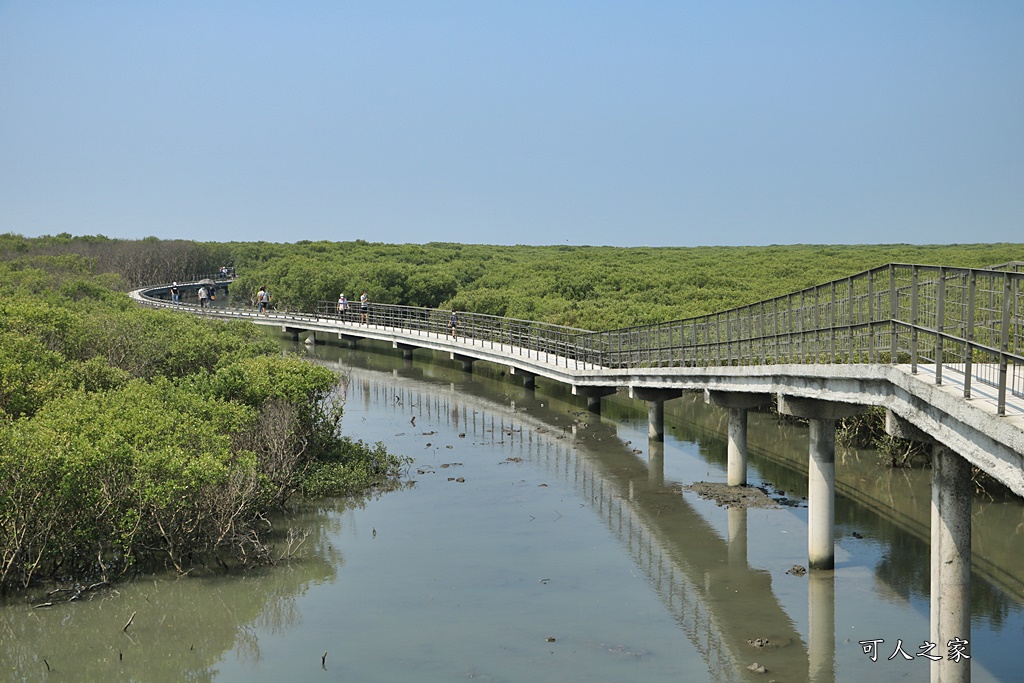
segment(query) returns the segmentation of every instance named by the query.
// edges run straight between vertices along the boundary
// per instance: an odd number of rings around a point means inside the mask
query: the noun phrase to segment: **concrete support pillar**
[[[835,428],[837,420],[864,411],[862,406],[798,397],[789,397],[779,394],[778,407],[780,413],[805,418],[809,423],[808,506],[808,563],[811,570],[830,570],[834,568],[834,502],[835,480]]]
[[[401,350],[403,359],[407,360],[411,360],[413,356],[413,351],[416,347],[411,345],[398,342],[393,342],[393,348]]]
[[[616,393],[615,387],[605,386],[583,385],[572,385],[572,395],[583,396],[587,398],[587,407],[590,412],[599,415],[601,411],[601,398]]]
[[[747,485],[747,410],[742,408],[730,408],[728,422],[728,448],[727,483],[731,486]]]
[[[649,441],[656,442],[664,442],[664,401],[647,401],[648,415],[648,435]]]
[[[747,485],[747,411],[767,404],[770,400],[769,395],[706,390],[705,395],[705,403],[728,409],[728,448],[727,483],[731,486]]]
[[[338,333],[338,338],[342,343],[342,345],[346,346],[353,349],[357,348],[357,343],[360,338],[355,336],[342,333]]]
[[[299,334],[301,330],[297,328],[286,326],[282,326],[282,332],[290,335],[292,341],[299,341]]]
[[[630,387],[630,398],[647,401],[648,411],[648,436],[650,442],[664,442],[664,402],[682,396],[682,390],[678,389],[651,388],[641,387]]]
[[[811,569],[834,569],[834,538],[835,444],[835,420],[810,419],[810,456],[808,470],[808,516],[809,532],[808,545],[809,565]]]
[[[941,660],[931,662],[931,682],[936,683],[969,683],[971,676],[970,659],[952,660],[947,656],[952,640],[971,641],[971,612],[970,589],[971,557],[971,504],[972,498],[970,465],[966,460],[942,445],[933,445],[931,525],[931,553],[930,642],[937,644],[933,654],[943,656]]]
[[[808,680],[812,683],[834,683],[835,679],[835,572],[813,572],[808,575],[809,618],[808,623]]]

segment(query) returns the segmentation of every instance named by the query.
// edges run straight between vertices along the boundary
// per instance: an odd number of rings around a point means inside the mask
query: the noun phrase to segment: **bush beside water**
[[[188,316],[139,308],[90,273],[90,261],[66,256],[56,268],[51,258],[0,263],[0,453],[0,592],[47,580],[104,581],[158,561],[184,572],[205,564],[252,564],[270,560],[261,538],[264,515],[297,493],[319,496],[349,494],[388,484],[398,479],[406,461],[374,446],[341,437],[339,427],[343,407],[334,392],[340,378],[328,369],[285,356],[254,325],[207,322]],[[76,273],[69,287],[68,268]]]

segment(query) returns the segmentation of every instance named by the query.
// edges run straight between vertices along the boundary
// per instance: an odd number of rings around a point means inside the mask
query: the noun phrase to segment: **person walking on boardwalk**
[[[452,310],[449,320],[449,326],[451,335],[453,339],[457,338],[457,330],[459,322],[457,312],[454,310]]]
[[[180,292],[177,281],[174,281],[170,289],[171,297],[173,304],[180,304]]]
[[[204,285],[198,289],[197,295],[201,309],[203,309],[207,306],[209,299],[209,292],[206,286]]]
[[[368,317],[369,302],[367,293],[364,289],[360,297],[361,321],[362,323],[369,324],[369,315]]]
[[[338,301],[338,313],[340,317],[344,320],[349,309],[349,305],[348,301],[343,293],[340,293]]]
[[[258,313],[267,314],[267,309],[270,299],[269,294],[265,286],[261,286],[257,295],[258,307],[259,308]]]

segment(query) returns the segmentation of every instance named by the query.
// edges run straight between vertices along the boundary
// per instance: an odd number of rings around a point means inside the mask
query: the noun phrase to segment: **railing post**
[[[772,322],[774,333],[774,337],[773,341],[775,349],[775,362],[779,363],[783,362],[783,355],[779,352],[780,344],[780,330],[779,307],[779,299],[777,296],[773,301],[773,311]]]
[[[946,276],[945,267],[939,267],[937,291],[937,306],[935,330],[936,332],[935,355],[935,385],[942,385],[942,378],[944,359],[944,348],[945,296],[945,286]]]
[[[800,358],[799,363],[806,363],[807,358],[806,347],[807,307],[806,296],[806,290],[800,292],[800,309],[798,336],[800,348]]]
[[[890,364],[896,364],[898,356],[898,291],[896,285],[895,265],[890,264],[889,268],[890,292],[890,323],[891,327],[890,342]]]
[[[846,313],[847,343],[847,353],[848,351],[847,363],[853,363],[855,356],[854,351],[855,347],[854,336],[854,321],[856,316],[854,311],[855,299],[855,287],[852,275],[848,280],[848,287]]]
[[[911,354],[911,374],[917,374],[918,358],[918,299],[919,295],[918,286],[918,266],[912,266],[911,285],[911,310],[910,314],[911,332],[910,350]]]
[[[874,288],[874,271],[868,273],[868,341],[869,345],[868,354],[869,363],[875,363],[877,359],[875,344],[875,333],[876,327],[875,323]]]
[[[971,270],[969,275],[967,309],[965,319],[964,371],[964,399],[971,399],[971,388],[973,356],[973,342],[975,335],[975,304],[977,281],[977,271]]]
[[[794,318],[793,295],[789,294],[786,299],[787,307],[786,316],[787,352],[787,362],[793,362],[793,344]]]
[[[1010,273],[1003,273],[1003,287],[1001,313],[1002,315],[1000,337],[1000,350],[998,396],[998,415],[1005,416],[1006,412],[1006,400],[1008,369],[1009,336],[1011,304],[1012,298],[1012,286]]]
[[[725,324],[726,346],[726,365],[732,365],[734,360],[733,345],[733,327],[729,310],[725,311]]]
[[[762,352],[761,355],[761,363],[767,362],[767,353],[765,353],[767,335],[767,325],[764,301],[759,304],[760,308],[760,313],[761,331],[760,335],[762,340],[761,345]]]
[[[814,354],[812,362],[817,363],[822,362],[822,355],[830,352],[831,346],[827,352],[824,347],[822,331],[824,326],[831,326],[829,314],[823,315],[824,311],[821,301],[821,287],[815,287],[814,294],[814,317],[813,322],[815,330],[814,337],[815,341],[814,346]]]
[[[679,331],[680,335],[679,339],[678,366],[682,367],[686,365],[686,349],[685,328],[685,324],[681,322],[679,326]],[[673,363],[674,366],[677,363]]]
[[[671,346],[671,328],[661,323],[659,323],[657,327],[657,367],[663,367],[665,363],[665,357],[666,351],[670,351],[664,338],[664,333],[668,331],[668,345]]]
[[[693,342],[695,350],[694,357],[695,365],[700,366],[702,365],[701,360],[701,355],[700,351],[703,347],[700,345],[700,341],[698,339],[698,325],[696,317],[693,323]]]
[[[836,285],[834,281],[831,284],[831,310],[829,318],[829,363],[836,363],[836,339],[835,339],[837,319],[837,300]]]
[[[623,356],[623,332],[615,334],[614,340],[616,348],[615,351],[615,364],[613,367],[618,368],[617,364],[621,364]],[[611,351],[611,344],[608,344],[608,350]]]

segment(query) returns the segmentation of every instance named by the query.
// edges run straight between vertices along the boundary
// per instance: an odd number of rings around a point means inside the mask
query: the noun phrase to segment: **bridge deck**
[[[910,364],[835,362],[809,362],[742,364],[725,359],[711,364],[665,364],[640,357],[628,365],[604,366],[593,359],[603,358],[600,351],[574,345],[574,338],[563,329],[527,321],[507,321],[485,317],[480,327],[462,326],[471,336],[452,338],[440,311],[402,308],[391,320],[408,320],[409,326],[387,323],[388,314],[372,314],[369,324],[360,324],[358,312],[351,312],[352,320],[342,320],[336,315],[278,312],[261,315],[249,309],[207,308],[164,301],[138,290],[131,295],[146,305],[180,310],[217,319],[243,320],[296,332],[302,331],[379,340],[401,348],[423,348],[448,353],[463,360],[484,360],[584,389],[659,388],[693,391],[707,390],[782,395],[869,406],[883,406],[936,441],[943,444],[1024,497],[1024,394],[997,389],[992,378],[1000,378],[998,363],[975,363],[971,371],[970,400],[963,397],[967,378],[955,364],[943,364],[942,384],[936,384],[936,365],[925,362]]]

